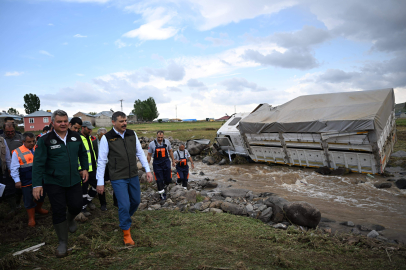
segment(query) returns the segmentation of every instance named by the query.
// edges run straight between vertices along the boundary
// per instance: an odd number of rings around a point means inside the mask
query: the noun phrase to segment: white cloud
[[[79,38],[84,38],[88,37],[80,34],[77,34],[72,37]]]
[[[48,26],[53,26],[53,24],[51,23],[49,23]]]
[[[15,71],[13,72],[7,72],[3,75],[6,76],[19,76],[25,73],[23,72],[19,72]]]
[[[48,52],[44,50],[40,50],[39,53],[42,54],[52,57],[54,57],[54,55],[53,55]]]
[[[294,5],[298,1],[284,0],[271,1],[267,0],[256,0],[255,2],[243,0],[226,1],[210,0],[201,1],[199,0],[189,0],[198,9],[201,16],[198,28],[203,31],[212,29],[221,25],[226,25],[232,22],[236,23],[242,20],[255,18],[260,15],[276,13],[283,9]]]
[[[178,14],[175,12],[171,12],[167,11],[164,7],[150,8],[145,8],[140,5],[131,6],[125,8],[129,11],[133,11],[138,14],[141,14],[143,18],[146,23],[142,25],[138,28],[130,31],[124,34],[123,33],[123,37],[133,38],[137,38],[141,40],[164,40],[174,36],[178,33],[179,29],[173,26],[169,26],[168,23]]]
[[[122,48],[125,47],[130,46],[130,45],[124,42],[119,39],[114,42],[114,43],[118,48]]]

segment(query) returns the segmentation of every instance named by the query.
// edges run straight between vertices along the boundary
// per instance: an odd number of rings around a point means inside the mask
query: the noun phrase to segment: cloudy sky
[[[274,1],[270,0],[156,0],[144,1],[122,0],[0,0],[1,63],[0,68],[0,111],[13,107],[23,113],[23,95],[35,92],[41,99],[41,109],[64,109],[71,115],[79,111],[120,110],[120,99],[124,99],[123,106],[126,114],[132,110],[134,100],[154,97],[161,117],[174,118],[176,105],[178,118],[218,118],[227,113],[250,111],[260,103],[278,105],[300,95],[349,91],[394,88],[397,103],[406,102],[406,3],[398,0],[388,1],[325,0],[321,1],[299,0]]]

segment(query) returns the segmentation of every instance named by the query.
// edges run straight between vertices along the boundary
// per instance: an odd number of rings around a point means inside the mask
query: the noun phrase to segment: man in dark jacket
[[[78,169],[78,159],[83,170],[83,182],[87,182],[89,167],[87,153],[85,147],[79,134],[68,129],[68,118],[67,113],[61,110],[56,110],[52,115],[53,131],[43,136],[38,142],[34,157],[32,177],[33,193],[34,198],[37,200],[43,195],[43,188],[48,196],[51,204],[53,221],[54,226],[59,242],[56,252],[56,257],[63,257],[67,256],[68,230],[72,233],[77,230],[77,225],[74,219],[76,215],[80,213],[82,206],[82,198],[81,179]],[[68,212],[65,211],[68,207]]]

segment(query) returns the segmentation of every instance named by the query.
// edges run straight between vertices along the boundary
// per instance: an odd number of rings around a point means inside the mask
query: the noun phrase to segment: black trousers
[[[69,213],[75,216],[79,214],[82,208],[82,193],[81,182],[75,185],[70,187],[62,187],[58,185],[50,184],[44,184],[44,189],[47,194],[51,204],[53,224],[58,224],[66,220],[66,208],[68,208]]]
[[[82,182],[82,198],[83,196],[82,203],[83,201],[82,209],[85,209],[87,206],[93,199],[96,195],[97,194],[96,190],[97,184],[96,175],[96,171],[93,171],[89,173],[89,178],[87,182],[85,183]],[[90,189],[89,187],[90,185]]]

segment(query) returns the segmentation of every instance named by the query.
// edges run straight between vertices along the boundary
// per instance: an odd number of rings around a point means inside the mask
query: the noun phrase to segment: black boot
[[[67,213],[67,220],[68,224],[69,232],[74,233],[77,229],[77,222],[74,220],[76,216],[73,215],[69,213],[69,210]]]
[[[54,224],[55,231],[57,235],[59,244],[55,252],[56,257],[58,258],[62,258],[67,256],[68,254],[67,250],[68,238],[68,221],[66,220],[63,222],[58,224]]]

